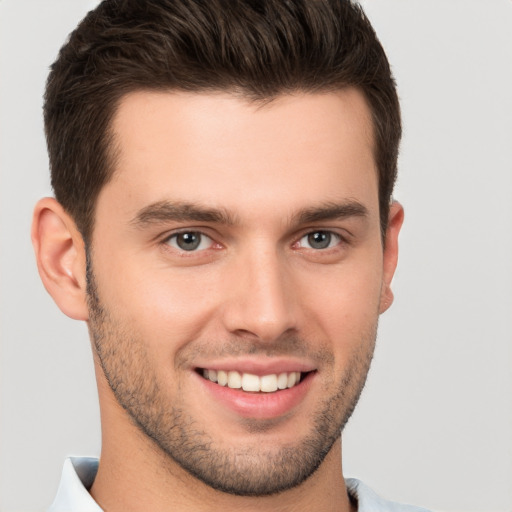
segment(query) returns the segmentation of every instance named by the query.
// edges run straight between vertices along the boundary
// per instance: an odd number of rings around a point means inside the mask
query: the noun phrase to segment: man
[[[345,0],[293,1],[105,1],[84,19],[63,48],[49,75],[46,93],[45,122],[55,198],[43,198],[35,208],[32,236],[42,282],[64,313],[88,324],[94,356],[101,412],[103,441],[100,462],[89,459],[68,460],[52,511],[233,510],[311,510],[320,511],[419,510],[382,501],[360,482],[342,477],[340,436],[364,385],[374,348],[378,318],[393,302],[390,285],[397,262],[398,235],[403,219],[403,207],[391,200],[400,136],[400,116],[395,87],[384,52],[360,7]]]

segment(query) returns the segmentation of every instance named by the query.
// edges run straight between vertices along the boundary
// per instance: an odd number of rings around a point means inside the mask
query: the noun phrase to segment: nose
[[[225,327],[229,332],[238,336],[254,338],[262,342],[271,342],[277,340],[284,335],[293,333],[297,328],[297,314],[296,299],[293,292],[293,279],[285,257],[281,255],[274,248],[265,250],[253,250],[237,261],[236,272],[231,272],[225,283],[227,295],[230,299],[224,305],[224,321]]]

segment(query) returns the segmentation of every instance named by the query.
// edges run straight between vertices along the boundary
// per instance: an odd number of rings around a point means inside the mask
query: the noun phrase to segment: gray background
[[[512,166],[512,2],[508,0],[367,0],[363,3],[388,53],[398,82],[405,124],[397,197],[406,207],[406,222],[401,239],[401,260],[395,281],[396,305],[383,316],[375,361],[362,400],[344,435],[345,474],[361,478],[386,497],[449,512],[512,511]],[[41,511],[52,502],[64,458],[70,454],[98,454],[100,445],[98,410],[91,358],[85,326],[63,316],[47,295],[38,278],[28,237],[33,204],[41,196],[50,194],[41,115],[41,97],[48,68],[68,32],[95,2],[91,0],[0,0],[0,154],[1,262],[0,289],[0,510],[4,512]]]

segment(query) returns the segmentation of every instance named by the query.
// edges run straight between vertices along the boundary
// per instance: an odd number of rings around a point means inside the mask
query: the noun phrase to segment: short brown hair
[[[396,177],[398,150],[401,133],[400,111],[395,85],[385,53],[361,7],[350,0],[105,0],[85,17],[62,48],[48,78],[45,97],[44,116],[53,188],[57,199],[74,219],[86,242],[92,233],[96,200],[101,189],[111,178],[115,165],[112,144],[111,124],[121,97],[134,90],[232,91],[254,99],[271,99],[277,95],[296,92],[322,92],[355,86],[364,94],[372,113],[376,163],[378,170],[381,229],[385,232],[391,195]]]

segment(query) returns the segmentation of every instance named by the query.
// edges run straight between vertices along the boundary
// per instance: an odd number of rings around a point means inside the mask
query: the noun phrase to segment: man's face
[[[215,489],[242,495],[265,495],[300,484],[322,463],[353,409],[365,380],[374,347],[378,315],[382,311],[383,253],[379,223],[377,175],[373,156],[370,114],[361,94],[352,89],[333,93],[282,96],[262,106],[227,94],[135,93],[124,98],[113,125],[119,152],[114,179],[104,187],[98,199],[89,270],[90,330],[103,371],[119,405],[167,457]]]

